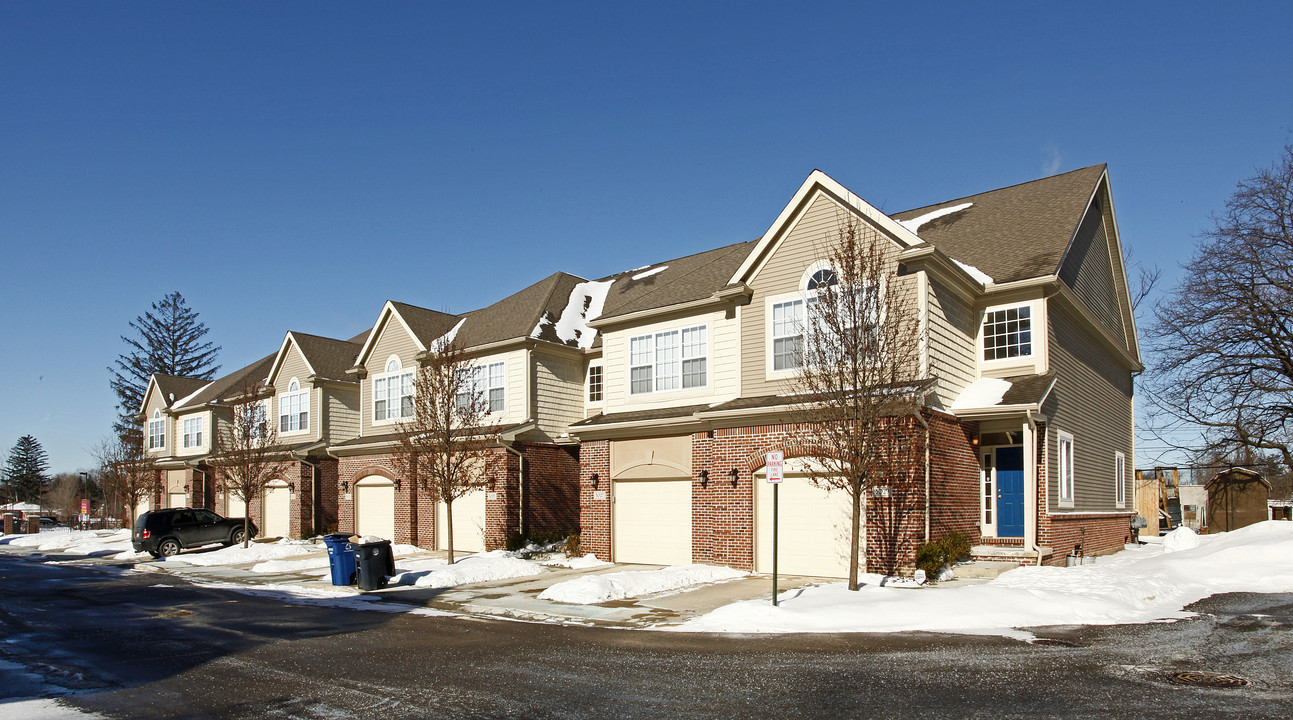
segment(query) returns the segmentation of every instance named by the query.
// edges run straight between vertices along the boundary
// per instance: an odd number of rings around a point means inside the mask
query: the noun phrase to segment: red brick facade
[[[574,446],[559,446],[519,442],[515,446],[521,457],[499,446],[489,450],[485,469],[486,485],[484,542],[487,551],[504,547],[509,536],[520,533],[557,532],[579,532],[578,495],[579,449]],[[394,457],[388,454],[341,457],[336,469],[330,489],[338,495],[336,522],[338,531],[354,532],[354,484],[365,477],[379,475],[395,481],[395,542],[430,548],[436,544],[436,509],[429,493],[404,481]]]
[[[765,453],[780,449],[789,457],[809,455],[811,451],[797,442],[802,426],[780,424],[723,428],[692,434],[692,562],[725,565],[747,570],[753,569],[755,536],[754,473],[763,467]],[[924,428],[911,417],[893,421],[893,439],[902,449],[920,448],[909,471],[878,484],[889,488],[888,498],[866,497],[867,569],[914,570],[915,549],[925,538]],[[930,428],[930,531],[934,539],[955,529],[978,539],[979,466],[971,438],[978,429],[941,413],[927,412],[923,415]],[[580,474],[581,546],[604,560],[611,560],[611,525],[609,440],[584,441],[580,450]],[[734,468],[737,472],[735,488],[729,477]]]

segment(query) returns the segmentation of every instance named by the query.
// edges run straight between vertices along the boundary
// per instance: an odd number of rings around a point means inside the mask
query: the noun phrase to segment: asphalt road
[[[925,717],[1293,718],[1293,595],[1222,595],[1191,606],[1200,616],[1178,622],[1131,626],[1041,629],[1036,634],[1051,641],[1030,644],[1004,638],[926,634],[872,635],[719,636],[557,626],[455,617],[431,617],[287,604],[276,599],[196,586],[172,576],[111,568],[42,564],[37,558],[0,555],[0,718],[9,718],[3,698],[66,694],[67,702],[104,715],[123,718],[400,718],[465,717],[568,718]],[[1242,676],[1249,686],[1222,689],[1174,684],[1169,676],[1184,670]]]

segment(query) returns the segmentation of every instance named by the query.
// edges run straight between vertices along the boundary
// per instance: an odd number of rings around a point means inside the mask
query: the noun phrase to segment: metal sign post
[[[778,582],[779,518],[779,486],[784,478],[784,453],[780,451],[773,451],[766,454],[765,461],[767,476],[767,482],[773,484],[773,520],[772,549],[772,601],[774,606],[779,606],[778,590],[777,586]]]

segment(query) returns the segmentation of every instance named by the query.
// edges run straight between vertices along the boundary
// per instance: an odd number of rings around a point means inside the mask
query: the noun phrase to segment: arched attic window
[[[279,396],[279,434],[304,432],[309,430],[309,410],[310,406],[309,389],[301,390],[301,385],[297,378],[292,378],[289,383],[288,391]]]

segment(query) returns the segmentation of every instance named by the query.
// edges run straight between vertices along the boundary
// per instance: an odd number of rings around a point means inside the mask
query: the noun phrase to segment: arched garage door
[[[613,544],[612,552],[615,562],[672,565],[690,564],[692,560],[692,517],[691,482],[690,478],[615,479],[612,490],[613,512],[612,524]]]
[[[247,517],[247,512],[246,503],[239,498],[231,491],[226,491],[226,517],[231,518],[238,518]]]
[[[290,497],[291,491],[288,483],[278,478],[267,483],[263,491],[264,495],[263,504],[264,516],[263,520],[262,537],[288,537],[290,524]]]
[[[453,502],[453,535],[455,551],[483,552],[485,548],[485,536],[486,514],[485,506],[486,492],[482,489],[471,491]],[[444,503],[437,503],[436,522],[436,543],[438,549],[447,549],[447,509]]]
[[[851,527],[851,497],[845,490],[820,488],[807,477],[805,463],[787,460],[787,475],[779,490],[778,572],[788,574],[841,578],[848,576]],[[772,567],[773,490],[762,470],[755,475],[755,571],[771,573]]]
[[[390,540],[394,540],[394,508],[395,504],[394,493],[394,486],[391,480],[382,476],[369,476],[358,481],[354,489],[355,521],[355,532],[361,536],[370,535]]]

